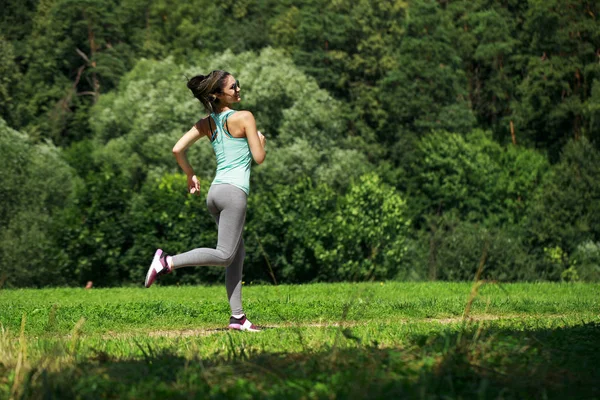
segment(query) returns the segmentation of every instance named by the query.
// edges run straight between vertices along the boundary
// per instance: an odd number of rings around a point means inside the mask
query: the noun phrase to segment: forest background
[[[173,253],[216,244],[216,228],[203,202],[216,165],[210,144],[204,140],[195,144],[188,154],[203,185],[201,197],[186,194],[186,181],[170,151],[178,138],[204,114],[186,86],[186,77],[223,68],[240,79],[244,109],[251,110],[268,141],[267,161],[253,168],[245,237],[246,248],[245,281],[291,283],[320,281],[401,280],[470,280],[481,263],[484,278],[501,281],[533,280],[600,281],[600,3],[582,0],[455,0],[332,0],[230,0],[214,1],[114,0],[4,0],[0,25],[0,280],[8,287],[81,286],[92,280],[95,286],[140,285],[156,246]],[[187,268],[166,277],[161,284],[193,284],[221,281],[222,268]]]

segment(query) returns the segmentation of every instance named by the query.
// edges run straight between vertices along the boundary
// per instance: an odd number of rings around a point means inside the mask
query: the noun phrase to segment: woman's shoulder
[[[213,127],[215,123],[211,115],[212,114],[210,114],[203,117],[197,121],[194,125],[194,126],[199,132],[201,136],[202,136],[206,135],[212,131],[211,127]]]
[[[229,118],[234,118],[240,120],[254,120],[254,116],[253,115],[250,111],[244,110],[239,110],[231,114]]]

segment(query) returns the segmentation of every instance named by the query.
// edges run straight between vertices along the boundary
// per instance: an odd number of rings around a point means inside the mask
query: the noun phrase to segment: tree
[[[372,162],[381,157],[383,150],[372,144],[377,143],[375,132],[385,125],[388,116],[386,110],[380,106],[383,94],[377,84],[390,71],[398,66],[397,48],[405,32],[405,22],[408,6],[405,1],[352,1],[342,0],[331,2],[313,1],[305,4],[301,7],[289,7],[273,18],[270,34],[274,45],[283,48],[301,68],[316,79],[320,87],[325,89],[336,97],[350,104],[353,115],[346,129],[350,135],[359,137],[366,143],[371,145],[368,156]]]
[[[423,278],[457,280],[472,279],[482,257],[487,254],[485,276],[494,279],[512,280],[540,278],[533,266],[535,261],[529,254],[525,217],[536,204],[534,195],[549,167],[546,157],[537,151],[515,146],[504,147],[493,141],[490,132],[474,131],[466,136],[439,132],[424,136],[413,144],[412,153],[403,160],[398,185],[407,198],[408,216],[413,222],[413,230],[408,244],[407,258],[414,267],[411,273],[415,276]]]
[[[98,100],[100,93],[105,92],[116,86],[121,75],[131,68],[134,62],[136,48],[128,43],[127,38],[136,27],[143,26],[143,20],[131,18],[134,13],[143,14],[144,1],[128,0],[129,15],[125,16],[120,5],[114,0],[90,1],[58,0],[40,0],[33,18],[33,29],[27,40],[23,63],[25,70],[23,84],[18,88],[21,95],[18,99],[22,127],[39,138],[48,138],[58,145],[66,146],[73,141],[86,138],[89,131],[87,119],[79,116],[87,114],[88,108]]]
[[[15,106],[13,99],[15,89],[21,77],[20,72],[14,58],[15,58],[14,49],[11,43],[7,41],[4,37],[0,36],[0,118],[2,118],[10,124],[15,118],[14,112]]]
[[[532,195],[548,167],[547,162],[542,154],[532,150],[511,147],[506,149],[492,140],[490,133],[477,130],[467,135],[438,132],[423,137],[415,146],[413,155],[404,166],[404,181],[398,182],[400,187],[406,190],[411,217],[418,228],[426,226],[426,220],[430,216],[454,212],[460,219],[475,222],[487,222],[491,224],[518,223],[524,215],[532,200]]]
[[[509,129],[503,125],[507,122],[503,118],[510,114],[510,102],[515,93],[515,76],[518,76],[518,70],[512,67],[512,57],[516,52],[520,43],[514,38],[517,34],[518,15],[521,11],[518,5],[513,2],[507,2],[503,3],[481,0],[479,1],[459,1],[448,4],[446,10],[453,22],[454,28],[451,33],[454,46],[464,63],[464,69],[467,75],[469,99],[473,110],[482,128],[492,129],[496,132],[506,133]]]
[[[402,38],[398,52],[397,67],[389,71],[384,79],[379,81],[380,95],[380,104],[390,114],[386,124],[381,131],[385,133],[381,139],[394,148],[400,141],[401,136],[409,134],[423,134],[436,130],[465,133],[470,131],[475,123],[466,88],[466,76],[461,59],[451,42],[452,32],[448,17],[435,1],[424,0],[412,3],[406,27],[406,35]],[[401,155],[392,150],[391,157],[396,161]]]
[[[73,204],[73,194],[79,183],[73,170],[63,159],[60,150],[48,143],[32,144],[27,136],[11,129],[0,118],[0,150],[4,156],[0,173],[0,274],[10,286],[35,286],[56,285],[73,283],[65,262],[66,254],[61,246],[56,245],[60,233],[59,229],[62,211]]]
[[[572,138],[578,139],[591,133],[585,129],[588,123],[585,119],[585,105],[589,100],[594,80],[600,77],[597,50],[600,46],[600,35],[598,31],[596,17],[600,12],[597,3],[574,1],[553,1],[544,2],[531,2],[525,16],[525,21],[520,41],[526,46],[519,57],[513,59],[525,73],[517,89],[518,96],[511,106],[517,134],[527,142],[542,148],[547,148],[553,160],[557,160],[563,145]]]
[[[583,113],[585,119],[588,123],[583,129],[587,138],[599,148],[600,140],[600,79],[595,79],[592,84],[591,94],[585,104],[585,107]]]

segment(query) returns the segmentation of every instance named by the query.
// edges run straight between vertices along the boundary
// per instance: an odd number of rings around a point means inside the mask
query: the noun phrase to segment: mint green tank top
[[[241,189],[247,194],[249,194],[249,185],[251,161],[251,154],[247,138],[235,138],[226,130],[226,124],[227,118],[236,110],[229,110],[218,114],[212,113],[210,115],[216,124],[216,128],[213,132],[213,127],[211,123],[211,143],[215,152],[217,164],[216,174],[212,184],[231,184]]]

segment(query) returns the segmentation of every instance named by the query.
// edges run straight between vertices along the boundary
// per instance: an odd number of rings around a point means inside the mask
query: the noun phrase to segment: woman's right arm
[[[252,156],[256,163],[261,164],[264,160],[266,156],[265,147],[265,142],[266,140],[262,134],[258,130],[257,132],[256,123],[254,117],[252,113],[248,111],[241,111],[242,115],[242,119],[245,133]]]
[[[199,139],[206,135],[208,123],[207,117],[199,121],[187,132],[182,136],[174,146],[172,151],[179,165],[186,174],[188,178],[188,186],[191,193],[199,192],[199,182],[196,178],[192,167],[187,159],[186,152],[189,147]]]

